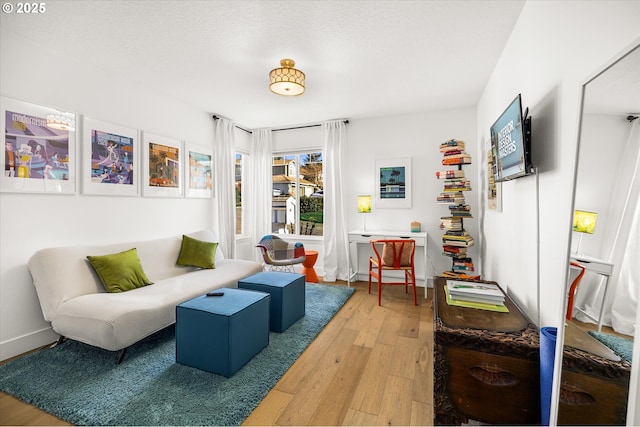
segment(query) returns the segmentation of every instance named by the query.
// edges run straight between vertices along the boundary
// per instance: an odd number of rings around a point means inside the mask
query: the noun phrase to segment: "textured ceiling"
[[[618,114],[622,117],[632,113],[636,115],[640,114],[640,45],[617,61],[587,84],[585,95],[585,103],[584,108],[586,113],[613,114]]]
[[[228,117],[240,125],[252,128],[302,124],[340,118],[376,117],[430,110],[475,106],[520,14],[524,1],[240,1],[52,1],[46,3],[47,13],[21,20],[16,14],[2,16],[3,31],[10,31],[52,49],[77,53],[78,60],[101,67],[208,112]],[[299,97],[287,98],[272,94],[268,88],[268,72],[283,58],[294,58],[297,67],[306,73],[306,93]]]

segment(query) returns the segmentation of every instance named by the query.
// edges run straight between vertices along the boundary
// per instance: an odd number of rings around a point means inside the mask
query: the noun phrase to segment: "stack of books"
[[[472,216],[469,205],[465,205],[461,204],[459,205],[453,205],[449,206],[449,208],[450,212],[453,217],[463,217],[472,218]]]
[[[471,258],[455,258],[453,261],[452,270],[455,272],[459,272],[464,273],[473,272],[474,270],[474,266]]]
[[[453,139],[440,144],[440,152],[442,152],[444,156],[442,163],[444,165],[454,165],[471,164],[471,156],[465,152],[465,145],[463,141],[460,141]]]
[[[445,170],[443,171],[438,171],[437,170],[436,175],[438,179],[447,179],[445,180],[459,178],[465,179],[465,175],[464,170]]]
[[[466,257],[467,251],[467,247],[454,246],[450,245],[444,245],[443,248],[443,255],[448,256],[453,258],[457,258],[459,257],[467,259]]]
[[[446,288],[451,299],[455,301],[460,301],[492,305],[504,305],[505,296],[501,289],[496,285],[487,283],[469,282],[465,281],[447,280]]]
[[[458,178],[456,179],[450,179],[444,181],[444,191],[446,192],[471,191],[471,182],[463,178]]]
[[[473,246],[474,240],[472,236],[470,236],[468,232],[464,230],[460,231],[455,231],[451,230],[447,231],[442,237],[444,247],[445,246],[468,247]]]
[[[462,218],[449,216],[450,217],[441,217],[440,222],[440,229],[456,231],[462,231]]]
[[[440,193],[437,199],[438,204],[456,205],[465,204],[465,199],[461,192],[448,192],[446,193]]]

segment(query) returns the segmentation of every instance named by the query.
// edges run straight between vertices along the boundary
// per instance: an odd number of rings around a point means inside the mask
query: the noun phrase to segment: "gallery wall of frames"
[[[213,150],[204,145],[192,143],[142,130],[103,121],[98,119],[1,96],[1,122],[4,132],[5,154],[2,158],[4,172],[0,178],[0,192],[20,193],[84,194],[82,195],[209,198],[213,197]]]

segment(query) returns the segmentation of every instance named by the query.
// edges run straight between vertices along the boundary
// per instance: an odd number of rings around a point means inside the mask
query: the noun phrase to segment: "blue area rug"
[[[601,342],[612,350],[616,354],[630,363],[632,362],[633,344],[633,340],[620,337],[613,335],[595,331],[589,331],[589,334]]]
[[[117,353],[106,351],[74,341],[67,341],[58,346],[22,357],[0,367],[0,390],[1,390],[76,425],[240,425],[354,292],[354,288],[306,283],[306,315],[282,334],[271,332],[269,345],[231,378],[227,378],[175,363],[175,327],[169,327],[130,347],[121,365],[114,365]]]

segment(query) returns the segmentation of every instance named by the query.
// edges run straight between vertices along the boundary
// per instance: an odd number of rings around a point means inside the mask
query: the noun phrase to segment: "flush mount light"
[[[294,96],[301,95],[305,90],[305,74],[301,71],[294,68],[295,62],[291,59],[282,59],[280,62],[281,67],[273,69],[269,74],[270,80],[270,90],[274,93],[284,96]]]

